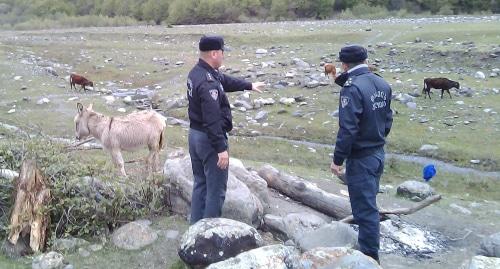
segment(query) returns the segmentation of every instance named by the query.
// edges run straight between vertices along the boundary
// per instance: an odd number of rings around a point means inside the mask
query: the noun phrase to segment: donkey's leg
[[[154,168],[154,161],[155,149],[151,147],[149,147],[149,153],[146,159],[146,166],[148,173],[148,175],[153,175],[151,174],[155,171]]]
[[[127,175],[124,168],[124,161],[120,150],[118,149],[114,149],[116,150],[111,150],[111,153],[114,164],[120,169],[120,172],[122,176],[127,176]]]

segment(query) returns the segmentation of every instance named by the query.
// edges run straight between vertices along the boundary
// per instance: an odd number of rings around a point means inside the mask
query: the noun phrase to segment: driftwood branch
[[[269,165],[264,165],[258,172],[259,176],[260,176],[267,181],[269,187],[273,188],[295,200],[301,202],[306,205],[332,217],[336,219],[341,219],[352,214],[349,200],[342,196],[332,194],[322,190],[315,185],[303,179],[281,172]]]
[[[420,202],[413,206],[408,208],[386,209],[380,209],[379,214],[383,217],[386,215],[408,215],[416,212],[440,200],[441,199],[441,195],[433,195]],[[355,220],[354,219],[352,215],[350,215],[340,220],[340,222],[351,223]]]
[[[67,145],[65,148],[75,148],[79,146],[89,142],[95,139],[94,137],[91,137],[83,141],[77,142],[79,143]]]

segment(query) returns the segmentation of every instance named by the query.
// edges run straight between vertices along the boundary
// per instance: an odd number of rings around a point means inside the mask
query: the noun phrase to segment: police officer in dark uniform
[[[358,240],[360,251],[379,262],[379,213],[376,202],[376,196],[379,190],[379,182],[384,166],[384,151],[385,139],[389,133],[392,125],[392,111],[390,106],[392,92],[390,87],[386,81],[375,73],[370,72],[366,63],[367,53],[365,48],[355,45],[342,47],[338,57],[342,63],[343,73],[336,78],[335,82],[341,86],[339,105],[339,127],[331,169],[336,176],[341,176],[344,160],[346,160],[346,167],[345,176],[348,188],[349,196],[354,219],[359,226]]]
[[[190,122],[189,139],[189,148],[194,178],[191,207],[191,214],[190,223],[193,224],[203,218],[220,217],[227,187],[229,160],[227,134],[233,127],[230,106],[226,92],[254,90],[260,93],[265,84],[261,82],[251,83],[219,72],[218,69],[222,64],[224,56],[224,39],[219,36],[203,36],[199,42],[200,59],[190,72],[187,82],[189,106],[188,110]]]

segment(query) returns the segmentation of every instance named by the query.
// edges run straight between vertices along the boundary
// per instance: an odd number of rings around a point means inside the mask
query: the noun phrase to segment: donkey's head
[[[85,138],[89,136],[90,132],[88,126],[88,122],[90,114],[93,113],[92,106],[92,104],[85,108],[83,106],[81,103],[77,103],[77,113],[74,119],[75,125],[75,135],[77,140],[80,140]]]

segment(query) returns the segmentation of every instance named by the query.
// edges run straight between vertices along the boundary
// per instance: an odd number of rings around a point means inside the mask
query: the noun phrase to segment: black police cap
[[[199,43],[199,50],[202,51],[220,50],[224,50],[224,41],[222,37],[220,36],[202,36]]]
[[[350,46],[342,47],[339,53],[339,58],[341,62],[348,63],[357,63],[362,62],[367,59],[367,51],[364,47],[357,45],[352,45]]]

